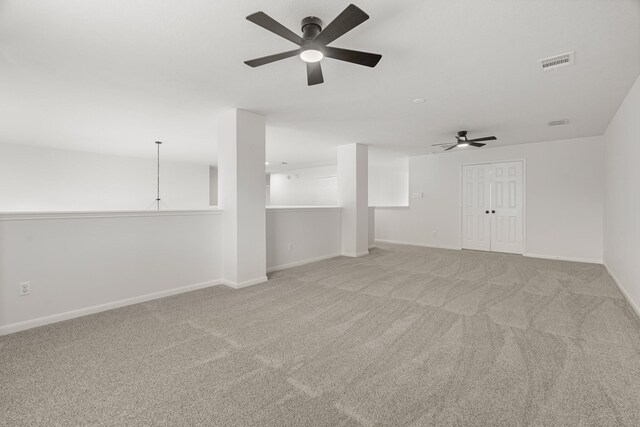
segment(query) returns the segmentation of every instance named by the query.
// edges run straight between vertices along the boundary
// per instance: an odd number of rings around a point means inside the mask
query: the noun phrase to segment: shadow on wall
[[[218,206],[218,169],[214,166],[209,166],[209,206]]]

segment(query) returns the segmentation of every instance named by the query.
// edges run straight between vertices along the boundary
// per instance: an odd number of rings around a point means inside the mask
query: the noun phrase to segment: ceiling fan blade
[[[431,146],[445,146],[454,144],[455,146],[455,143],[451,143],[450,141],[450,143],[434,144]]]
[[[332,42],[368,19],[370,16],[353,4],[351,4],[330,23],[321,32],[314,40],[319,43],[326,46]]]
[[[315,62],[313,63],[307,63],[307,68],[308,86],[320,84],[324,82],[323,77],[321,66],[320,62]]]
[[[487,144],[482,143],[470,142],[468,142],[469,145],[475,147],[482,147],[486,145]]]
[[[454,145],[445,149],[444,151],[447,151],[452,150],[452,149],[457,147],[457,143],[456,145]]]
[[[304,43],[304,40],[299,36],[261,11],[260,11],[246,17],[246,19],[266,29],[267,30],[276,34],[300,46]]]
[[[366,52],[330,47],[326,47],[323,49],[325,56],[330,58],[344,61],[370,67],[375,67],[382,57],[381,55]]]
[[[294,56],[296,56],[301,51],[298,49],[289,51],[267,56],[246,61],[243,62],[252,67],[256,67]]]
[[[467,140],[467,142],[474,142],[487,141],[496,140],[498,139],[494,136],[489,136],[491,137],[485,137],[481,138],[471,139]]]

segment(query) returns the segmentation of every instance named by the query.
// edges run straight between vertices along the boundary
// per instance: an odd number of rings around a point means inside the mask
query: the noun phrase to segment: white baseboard
[[[441,245],[429,244],[413,242],[405,241],[390,240],[382,239],[376,239],[376,242],[405,245],[424,247],[433,248],[445,249],[456,250],[460,250],[463,248],[453,246]]]
[[[548,255],[527,253],[523,253],[522,255],[527,257],[538,258],[567,261],[587,263],[603,264],[603,261],[601,259],[579,258]],[[413,242],[392,240],[380,239],[376,239],[376,242],[416,246],[424,247],[445,249],[456,250],[462,250],[462,248],[453,246],[442,245],[428,244]]]
[[[271,267],[267,268],[268,273],[281,270],[299,266],[328,259],[337,257],[341,255],[340,253],[335,253],[333,254],[325,255],[294,262]]]
[[[214,280],[175,288],[111,302],[47,316],[20,322],[14,323],[0,327],[0,336],[29,329],[36,327],[97,313],[113,309],[179,294],[222,284],[222,280]]]
[[[369,254],[369,250],[361,252],[360,253],[344,252],[341,254],[342,256],[353,257],[359,257],[364,256]]]
[[[612,278],[614,282],[627,301],[635,312],[640,319],[640,307],[632,300],[630,296],[621,283],[612,271],[605,262],[604,265],[607,271]]]
[[[583,258],[569,257],[549,255],[527,253],[523,253],[523,256],[534,258],[557,260],[576,262],[587,263],[599,264],[603,264],[603,260],[599,259]]]
[[[234,289],[239,289],[255,285],[261,283],[265,282],[268,280],[267,276],[262,276],[260,277],[241,282],[235,282],[225,279],[219,280],[220,284],[230,287]]]

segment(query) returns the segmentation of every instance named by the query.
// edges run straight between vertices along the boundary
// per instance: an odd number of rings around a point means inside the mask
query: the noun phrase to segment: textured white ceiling
[[[358,142],[411,154],[430,152],[430,144],[449,141],[457,130],[468,129],[471,137],[496,134],[503,145],[601,134],[640,72],[640,0],[608,0],[360,0],[356,3],[372,18],[331,45],[380,53],[384,56],[377,68],[371,69],[328,59],[323,60],[325,84],[307,87],[304,64],[296,57],[252,70],[243,60],[288,50],[296,46],[243,19],[260,9],[296,32],[303,17],[314,14],[329,23],[348,3],[344,1],[256,0],[0,0],[0,142],[38,145],[135,156],[153,156],[157,138],[164,141],[164,155],[171,159],[216,163],[216,115],[234,106],[262,113],[268,117],[267,156],[272,165],[286,160],[290,165],[321,164],[335,160],[335,145]],[[540,72],[538,59],[576,50],[576,65],[547,73]],[[568,118],[569,126],[548,128],[547,121]],[[417,97],[426,98],[424,105],[410,102]]]

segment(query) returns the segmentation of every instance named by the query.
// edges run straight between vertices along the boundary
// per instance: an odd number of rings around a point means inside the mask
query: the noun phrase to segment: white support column
[[[356,257],[368,254],[368,146],[360,144],[350,144],[338,147],[337,154],[338,186],[338,204],[343,207],[342,214],[342,255]]]
[[[244,110],[235,109],[220,115],[218,123],[218,205],[223,211],[223,234],[222,273],[223,281],[231,287],[238,288],[252,285],[266,281],[266,233],[265,168],[265,131],[266,121],[264,117]]]

